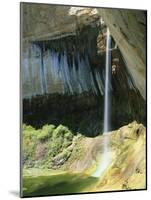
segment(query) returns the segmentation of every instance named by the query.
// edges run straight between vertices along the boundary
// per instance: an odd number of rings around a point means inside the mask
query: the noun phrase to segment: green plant
[[[55,126],[53,125],[45,125],[45,127],[44,125],[42,129],[37,136],[37,139],[43,141],[51,137],[52,137],[53,132],[55,128]]]
[[[63,141],[63,137],[61,136],[58,137],[54,139],[53,137],[53,139],[50,147],[49,154],[53,157],[59,153],[60,153],[60,152],[62,148]]]
[[[45,125],[40,129],[37,130],[31,126],[25,125],[24,123],[23,128],[23,160],[24,166],[29,167],[47,168],[51,168],[52,164],[52,160],[57,156],[61,156],[62,158],[66,160],[70,156],[71,152],[71,150],[66,148],[72,144],[73,136],[74,136],[72,132],[66,127],[62,125],[59,125],[56,129],[54,125]]]
[[[66,134],[66,137],[70,137],[67,135],[72,134],[70,130],[66,127],[62,125],[60,125],[54,130],[53,135],[53,137],[54,139],[61,136],[64,137]]]

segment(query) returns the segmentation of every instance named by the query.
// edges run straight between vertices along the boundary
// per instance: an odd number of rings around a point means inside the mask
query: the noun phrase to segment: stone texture
[[[54,37],[54,38],[61,35],[68,35],[71,33],[75,32],[76,24],[76,20],[75,16],[69,16],[68,14],[70,6],[55,6],[44,4],[21,3],[22,19],[23,24],[22,31],[22,35],[24,40],[31,40],[29,41],[38,40],[45,40]]]
[[[131,10],[103,9],[98,9],[99,14],[100,14],[110,30],[110,32],[117,44],[119,48],[122,53],[130,73],[132,76],[134,80],[136,86],[139,90],[144,99],[146,95],[146,12],[144,11]]]
[[[83,154],[79,157],[75,156],[76,153],[73,149],[71,156],[67,162],[66,165],[67,170],[82,173],[82,172],[93,175],[93,174],[96,169],[96,161],[102,161],[101,158],[103,157],[104,145],[105,137],[107,137],[109,147],[108,148],[108,152],[112,155],[111,158],[112,158],[110,163],[104,172],[100,175],[99,180],[96,185],[93,185],[93,187],[89,187],[90,191],[108,191],[121,190],[142,189],[146,187],[146,167],[145,169],[146,161],[146,151],[145,147],[146,139],[146,128],[141,124],[139,124],[135,121],[119,129],[111,132],[107,136],[101,135],[103,136],[98,136],[94,138],[88,138],[86,137],[82,138],[78,141],[78,145],[81,146]],[[139,135],[137,133],[139,129]]]
[[[144,99],[146,95],[146,12],[144,11],[131,10],[103,9],[99,8],[95,9],[91,8],[81,8],[66,6],[56,6],[41,4],[22,3],[21,5],[23,26],[22,29],[23,49],[25,42],[29,43],[27,42],[38,40],[50,40],[59,38],[64,37],[70,35],[75,35],[77,30],[90,23],[92,23],[102,17],[105,22],[109,28],[110,32],[117,44],[125,60],[128,69],[134,81],[135,85],[139,90]]]
[[[41,50],[35,45],[33,45],[29,42],[24,43],[24,46],[22,54],[22,63],[21,67],[22,75],[22,88],[23,92],[22,94],[23,98],[31,98],[32,96],[39,95],[43,95],[46,93],[56,93],[54,92],[63,93],[64,91],[64,87],[63,82],[59,76],[55,76],[55,80],[53,76],[54,74],[53,72],[52,74],[54,62],[50,60],[50,56],[48,56],[48,53],[45,53],[43,57],[43,71],[42,69]]]

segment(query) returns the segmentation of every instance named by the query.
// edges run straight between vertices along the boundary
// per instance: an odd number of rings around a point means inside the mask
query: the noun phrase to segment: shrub
[[[51,143],[49,153],[49,155],[53,157],[60,153],[61,151],[72,143],[73,135],[71,131],[66,127],[62,125],[59,125],[53,132],[52,140]]]
[[[70,157],[71,153],[71,151],[66,149],[64,149],[62,153],[62,158],[66,160]]]
[[[27,125],[24,124],[22,128],[23,128],[23,163],[25,163],[29,166],[32,166],[34,158],[34,154],[37,143],[36,144],[37,135],[39,131],[37,130],[31,126]]]
[[[42,130],[47,131],[49,134],[50,136],[52,134],[55,128],[55,126],[53,125],[47,125],[49,124],[45,125],[42,127]]]
[[[68,140],[67,138],[64,138],[63,147],[65,148],[71,145],[72,144],[72,140]]]
[[[30,125],[23,124],[22,128],[23,132],[26,131],[32,131],[36,129]]]
[[[52,135],[52,134],[55,128],[55,126],[53,125],[45,125],[45,127],[44,125],[42,129],[37,136],[37,139],[43,141],[53,136]]]
[[[71,131],[66,127],[62,125],[59,125],[55,130],[53,133],[53,137],[54,139],[60,137],[60,136],[64,137],[66,133],[67,135],[67,133]]]
[[[57,155],[61,150],[63,142],[63,137],[61,136],[57,137],[59,138],[53,139],[53,140],[51,144],[51,148],[49,152],[50,155],[53,156]]]
[[[64,137],[65,137],[66,140],[72,141],[73,137],[73,136],[72,132],[68,130],[68,132],[66,132]]]
[[[51,168],[53,164],[52,160],[57,156],[61,156],[64,160],[68,159],[71,153],[71,152],[67,147],[72,144],[73,136],[72,132],[66,127],[62,125],[59,125],[56,129],[54,125],[45,125],[40,129],[37,130],[31,126],[25,125],[24,123],[23,128],[23,162],[26,167],[32,167],[30,166],[45,168]]]

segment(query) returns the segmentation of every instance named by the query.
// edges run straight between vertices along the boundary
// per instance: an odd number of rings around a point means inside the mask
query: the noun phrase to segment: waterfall
[[[109,128],[109,120],[110,104],[110,99],[109,94],[110,86],[110,82],[111,76],[110,76],[111,60],[111,52],[108,50],[111,49],[111,39],[109,31],[109,29],[107,29],[106,50],[106,54],[105,71],[105,90],[104,107],[104,130],[103,128],[104,134],[108,132]]]
[[[100,161],[98,165],[97,169],[92,176],[96,177],[100,177],[102,173],[103,173],[110,163],[111,161],[111,156],[109,151],[108,138],[108,134],[110,122],[110,85],[111,75],[110,77],[111,71],[111,50],[110,52],[111,46],[111,39],[108,27],[107,29],[106,42],[106,54],[105,71],[105,86],[104,103],[104,122],[103,133],[104,137],[103,146],[103,152],[101,156]]]

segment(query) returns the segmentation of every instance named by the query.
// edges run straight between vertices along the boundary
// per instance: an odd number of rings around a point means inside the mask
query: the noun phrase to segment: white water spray
[[[100,177],[102,173],[106,170],[109,165],[111,161],[111,155],[109,151],[108,138],[107,134],[108,135],[110,120],[110,115],[109,117],[110,109],[110,98],[109,94],[110,86],[110,82],[111,76],[110,78],[111,60],[111,51],[110,53],[111,45],[111,39],[109,31],[108,27],[107,29],[106,44],[106,55],[105,72],[105,89],[104,106],[104,123],[103,132],[104,137],[103,146],[103,153],[100,159],[99,165],[98,165],[97,169],[94,174],[91,175],[95,177]]]

